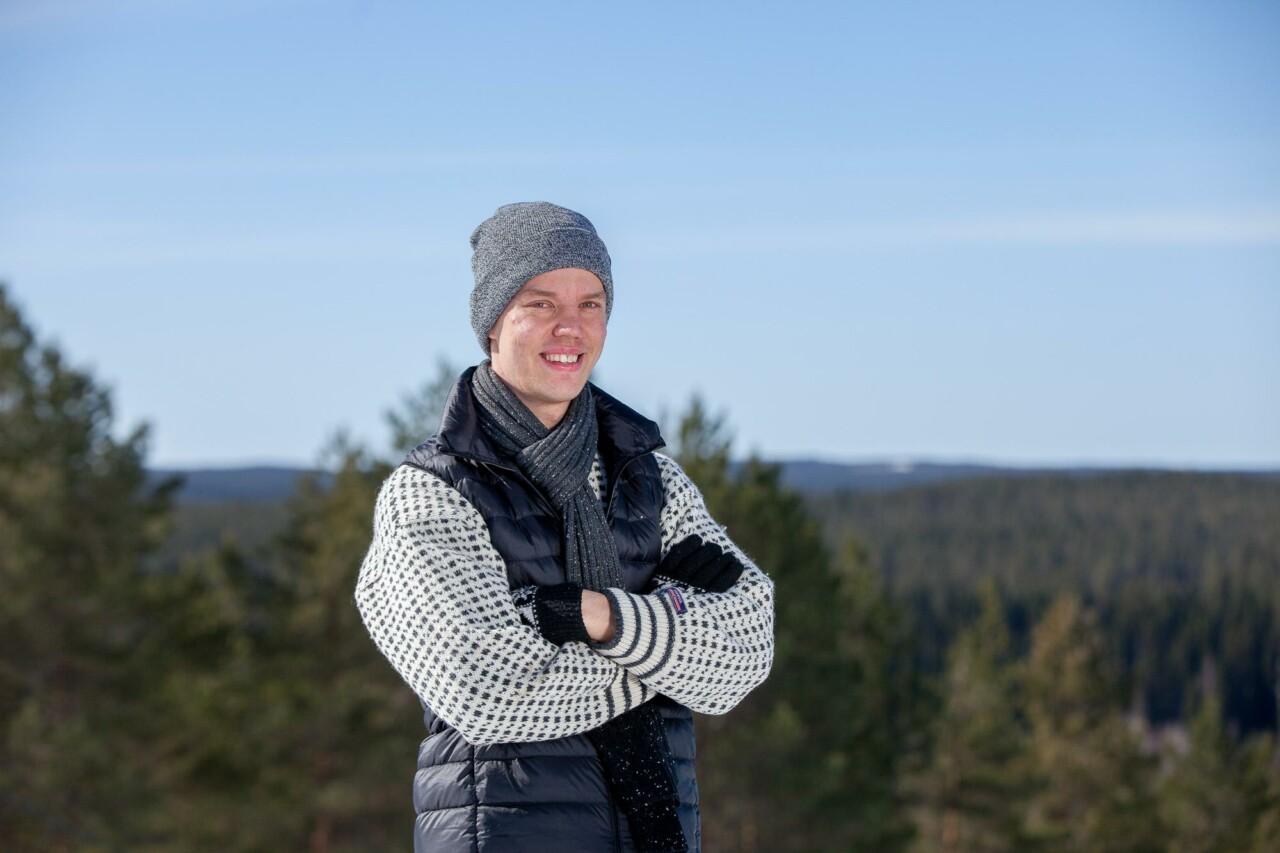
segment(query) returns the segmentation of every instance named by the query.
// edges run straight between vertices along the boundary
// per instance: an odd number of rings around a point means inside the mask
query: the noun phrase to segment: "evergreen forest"
[[[776,649],[772,675],[730,714],[696,718],[705,851],[1280,851],[1280,755],[1276,742],[1280,668],[1280,476],[1134,469],[1089,475],[983,476],[882,491],[805,491],[782,484],[780,465],[757,458],[735,459],[730,418],[695,397],[663,430],[672,452],[699,485],[715,518],[776,582]],[[422,725],[420,704],[369,641],[353,601],[355,578],[370,539],[374,497],[404,451],[432,433],[456,369],[445,362],[386,414],[389,450],[369,448],[336,431],[318,461],[325,477],[305,477],[283,502],[183,503],[181,478],[148,476],[149,424],[118,437],[110,391],[36,336],[8,287],[0,283],[0,693],[0,849],[7,851],[399,851],[412,843],[411,785]]]

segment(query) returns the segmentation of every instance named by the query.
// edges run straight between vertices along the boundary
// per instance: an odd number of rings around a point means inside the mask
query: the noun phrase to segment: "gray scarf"
[[[562,421],[549,430],[493,371],[487,358],[473,374],[473,392],[482,412],[479,422],[483,431],[549,499],[562,516],[566,580],[592,590],[623,586],[616,546],[601,503],[587,481],[597,452],[598,430],[594,397],[588,385],[572,400]]]
[[[597,449],[598,429],[594,397],[589,384],[571,401],[563,419],[553,428],[547,428],[493,371],[488,358],[472,374],[472,389],[478,405],[480,428],[550,500],[562,517],[566,580],[592,590],[623,587],[621,566],[603,505],[588,482]],[[623,713],[586,734],[598,752],[605,778],[627,816],[637,848],[644,851],[683,851],[688,849],[679,820],[674,761],[659,712],[651,701]]]

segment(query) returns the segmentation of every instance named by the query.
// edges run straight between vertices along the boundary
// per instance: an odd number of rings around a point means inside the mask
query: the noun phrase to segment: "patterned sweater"
[[[674,460],[656,452],[666,501],[660,519],[662,555],[692,533],[733,552],[747,567],[731,589],[716,594],[667,581],[648,595],[606,588],[617,629],[611,641],[551,643],[536,630],[528,597],[510,589],[503,560],[491,543],[484,518],[460,493],[435,476],[413,466],[399,465],[382,485],[375,506],[372,541],[360,569],[354,600],[376,646],[422,701],[473,745],[548,740],[584,732],[661,693],[699,713],[722,714],[736,706],[771,671],[774,643],[774,583],[732,541],[708,513],[698,489]],[[598,455],[589,480],[598,497],[604,493],[603,469]]]

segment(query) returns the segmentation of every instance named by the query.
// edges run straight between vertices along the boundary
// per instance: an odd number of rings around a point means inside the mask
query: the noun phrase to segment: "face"
[[[491,363],[494,370],[545,426],[552,427],[562,419],[571,401],[581,392],[602,351],[606,335],[606,299],[602,283],[593,273],[577,268],[551,270],[531,278],[507,305],[489,333]]]

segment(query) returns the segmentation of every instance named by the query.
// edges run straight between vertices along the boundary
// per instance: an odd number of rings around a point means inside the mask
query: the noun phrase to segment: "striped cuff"
[[[668,665],[675,639],[675,615],[667,598],[662,593],[650,595],[631,593],[619,588],[610,587],[602,591],[608,598],[615,622],[615,634],[611,640],[602,642],[591,641],[587,644],[598,653],[625,667],[642,680]]]

